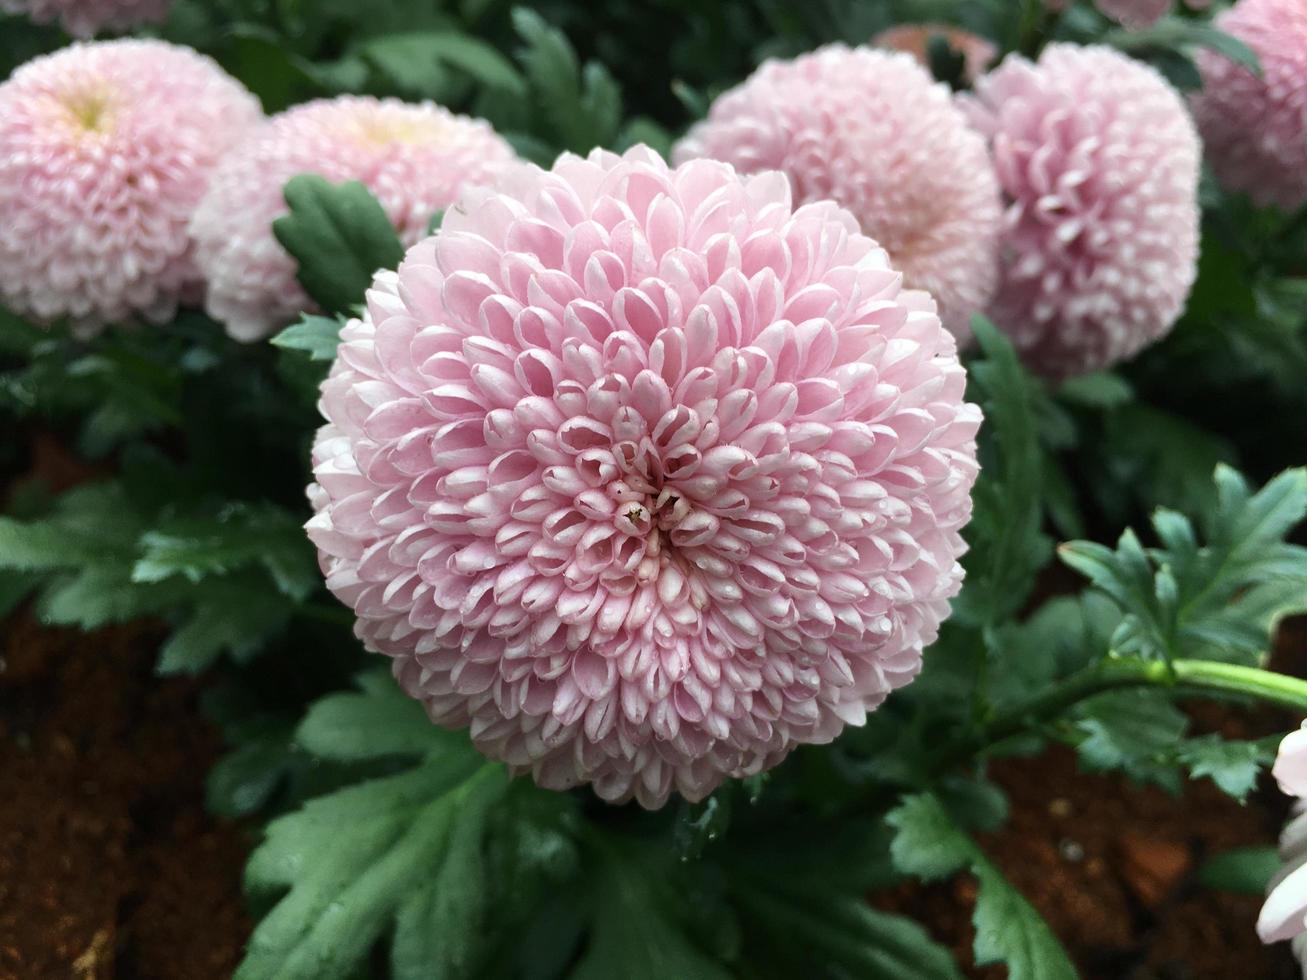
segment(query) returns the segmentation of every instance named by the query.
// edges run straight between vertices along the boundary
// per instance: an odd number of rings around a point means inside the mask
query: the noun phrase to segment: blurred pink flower
[[[1230,190],[1246,192],[1258,206],[1274,204],[1291,211],[1307,203],[1307,5],[1297,0],[1243,0],[1217,17],[1216,26],[1247,44],[1259,57],[1262,77],[1206,48],[1197,54],[1204,87],[1193,97],[1193,110],[1217,179]]]
[[[320,403],[327,423],[315,439],[310,531],[332,591],[355,611],[366,647],[393,656],[396,677],[442,726],[467,727],[480,750],[556,790],[590,782],[603,799],[660,807],[674,791],[698,801],[728,777],[751,775],[778,763],[796,744],[828,742],[914,676],[961,582],[962,527],[970,517],[979,409],[963,401],[965,374],[926,294],[902,291],[884,252],[859,232],[854,218],[829,201],[793,209],[787,181],[775,172],[742,179],[726,164],[698,159],[672,169],[650,150],[638,146],[620,157],[598,150],[585,159],[564,154],[549,172],[526,166],[492,190],[474,190],[449,211],[439,234],[412,248],[397,273],[379,273],[363,318],[347,325]]]
[[[982,140],[969,129],[945,85],[937,82],[909,54],[832,45],[789,62],[767,61],[748,80],[716,99],[706,120],[694,126],[674,151],[677,162],[703,156],[728,162],[746,174],[776,168],[787,175],[799,202],[832,199],[854,214],[864,232],[889,252],[894,267],[902,270],[907,286],[930,291],[949,330],[962,340],[970,337],[970,315],[983,309],[992,297],[997,278],[997,243],[1001,212],[997,183]]]
[[[963,76],[966,81],[973,81],[989,68],[998,53],[996,45],[988,39],[957,27],[938,24],[902,24],[888,29],[875,36],[870,42],[872,46],[911,54],[924,67],[929,67],[929,46],[932,38],[941,37],[952,50],[961,54],[964,60]]]
[[[23,65],[0,88],[0,301],[16,312],[44,320],[66,315],[88,327],[138,314],[154,320],[169,319],[181,297],[199,286],[186,228],[220,156],[262,117],[256,99],[208,58],[189,49],[154,41],[134,40],[76,44]]]
[[[1270,883],[1268,894],[1257,923],[1258,934],[1264,943],[1292,940],[1295,954],[1307,972],[1307,812],[1304,801],[1307,797],[1307,722],[1282,740],[1272,772],[1283,792],[1298,799],[1292,818],[1282,832],[1279,848],[1283,866]]]
[[[163,22],[166,18],[173,0],[0,0],[0,12],[25,15],[37,23],[47,23],[57,19],[66,32],[76,37],[89,38],[102,30],[121,31],[147,24]]]
[[[988,138],[1007,204],[1002,244],[1003,272],[991,314],[1032,367],[1055,377],[1091,371],[1124,360],[1167,333],[1180,314],[1195,276],[1198,247],[1200,144],[1180,95],[1153,69],[1110,48],[1054,44],[1047,47],[1036,64],[1012,55],[976,85],[975,95],[962,98],[975,126]]]
[[[413,104],[362,97],[343,97],[306,103],[274,117],[229,155],[214,177],[210,191],[195,216],[192,227],[199,263],[208,280],[207,309],[237,340],[250,341],[265,336],[312,304],[296,280],[296,264],[273,237],[271,222],[288,211],[282,194],[286,181],[300,173],[314,173],[334,182],[360,180],[376,195],[407,246],[424,236],[432,215],[451,204],[465,184],[488,181],[515,158],[511,147],[483,121],[455,115],[432,103]]]

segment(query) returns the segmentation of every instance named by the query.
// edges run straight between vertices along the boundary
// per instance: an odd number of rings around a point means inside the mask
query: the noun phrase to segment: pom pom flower
[[[273,237],[272,222],[287,211],[282,191],[286,181],[300,173],[314,173],[334,182],[360,180],[376,195],[407,246],[424,236],[433,214],[451,205],[465,184],[490,180],[514,155],[509,145],[484,122],[456,115],[432,103],[413,104],[362,97],[344,97],[307,103],[275,117],[224,161],[192,225],[200,265],[208,280],[207,310],[237,339],[247,341],[263,337],[311,305],[296,279],[296,264]]]
[[[1195,276],[1198,245],[1200,144],[1181,98],[1155,70],[1108,48],[1054,44],[1046,48],[1036,64],[1014,55],[977,83],[975,94],[965,100],[974,124],[989,140],[1007,205],[1002,243],[1004,273],[992,308],[994,317],[1033,368],[1055,376],[1088,372],[1128,358],[1166,333],[1179,316]]]
[[[102,30],[121,31],[146,24],[162,22],[167,16],[172,0],[0,0],[0,12],[25,15],[38,24],[57,20],[66,32],[76,37],[89,38]]]
[[[1303,804],[1307,797],[1307,721],[1301,728],[1287,736],[1281,742],[1273,769],[1273,773],[1283,793],[1298,798],[1293,817],[1282,833],[1280,841],[1280,855],[1284,865],[1270,883],[1269,893],[1257,923],[1258,934],[1264,943],[1292,940],[1294,952],[1307,973],[1307,805]]]
[[[887,29],[873,38],[871,44],[875,47],[904,52],[911,55],[924,67],[929,68],[930,44],[933,38],[941,38],[950,49],[961,55],[963,60],[963,78],[971,83],[991,65],[998,53],[995,44],[988,39],[959,28],[938,24],[904,24]]]
[[[390,655],[400,684],[442,725],[468,728],[481,751],[557,790],[590,782],[602,798],[660,807],[674,791],[698,801],[727,777],[753,774],[777,763],[798,743],[828,742],[914,676],[960,582],[961,529],[970,515],[979,410],[963,401],[964,371],[927,295],[900,290],[900,276],[849,214],[828,201],[793,209],[787,181],[774,172],[743,179],[727,164],[697,159],[672,169],[650,150],[638,146],[623,155],[562,156],[549,172],[527,167],[494,190],[474,190],[448,211],[440,233],[412,248],[397,273],[379,273],[362,320],[347,324],[320,403],[327,422],[315,438],[311,533],[332,591],[357,613],[357,633],[369,648]]]
[[[255,98],[207,57],[163,42],[134,40],[76,44],[22,66],[0,88],[0,300],[16,312],[45,320],[67,315],[87,326],[140,314],[155,321],[169,318],[183,294],[199,285],[186,228],[220,156],[262,117]]]
[[[1193,101],[1194,113],[1217,179],[1229,190],[1246,192],[1259,207],[1272,204],[1291,211],[1307,203],[1307,6],[1295,0],[1243,0],[1217,17],[1216,26],[1246,43],[1260,59],[1261,77],[1218,54],[1204,49],[1197,57],[1204,85]]]
[[[928,290],[937,302],[945,325],[961,339],[969,336],[969,318],[988,304],[997,280],[997,240],[1001,212],[996,180],[983,144],[954,105],[949,90],[907,54],[833,45],[791,61],[767,61],[753,76],[715,101],[706,120],[696,125],[674,151],[677,161],[703,156],[729,162],[745,174],[776,168],[787,175],[800,202],[831,198],[854,214],[864,233],[884,247],[910,287]]]

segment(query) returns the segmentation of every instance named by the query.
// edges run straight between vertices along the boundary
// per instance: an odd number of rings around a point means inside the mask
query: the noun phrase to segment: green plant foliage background
[[[1015,980],[1076,975],[1058,939],[972,838],[1006,819],[1006,798],[985,776],[987,759],[1054,741],[1075,747],[1086,770],[1113,770],[1181,792],[1186,779],[1207,779],[1241,800],[1273,757],[1274,745],[1191,735],[1182,699],[1213,694],[1307,706],[1307,685],[1259,671],[1278,620],[1307,609],[1307,554],[1294,537],[1307,509],[1307,333],[1307,224],[1205,186],[1201,271],[1185,316],[1169,338],[1121,369],[1050,386],[1026,373],[998,328],[978,319],[967,394],[986,410],[965,588],[919,679],[831,747],[801,749],[775,771],[655,813],[605,806],[588,792],[549,794],[476,755],[464,734],[437,731],[351,636],[351,616],[326,593],[301,525],[317,385],[333,355],[341,321],[361,300],[372,271],[401,255],[395,233],[364,187],[301,176],[285,189],[291,212],[275,229],[321,309],[266,344],[241,347],[195,311],[158,332],[111,331],[88,343],[0,312],[0,427],[0,469],[17,468],[24,434],[51,429],[105,474],[56,498],[28,489],[0,517],[0,611],[32,598],[43,622],[89,628],[149,616],[173,626],[157,662],[160,674],[208,672],[206,708],[230,746],[208,781],[210,809],[266,827],[244,877],[258,921],[238,980],[497,978],[959,978],[959,969],[923,924],[871,909],[865,895],[910,877],[933,881],[964,872],[978,879],[975,961],[1004,963]],[[559,152],[646,143],[660,149],[767,56],[791,56],[832,40],[859,44],[893,23],[945,20],[1029,53],[1050,37],[1117,44],[1192,88],[1194,50],[1205,45],[1252,63],[1250,52],[1190,12],[1126,35],[1082,3],[1057,16],[1036,2],[691,0],[547,0],[520,6],[498,0],[179,0],[161,36],[214,55],[272,110],[345,91],[431,100],[490,119],[525,156],[547,165]],[[67,42],[57,30],[0,17],[0,73]],[[1263,849],[1221,856],[1203,872],[1213,887],[1259,889],[1270,871]],[[1083,577],[1082,589],[1042,599],[1059,563]]]

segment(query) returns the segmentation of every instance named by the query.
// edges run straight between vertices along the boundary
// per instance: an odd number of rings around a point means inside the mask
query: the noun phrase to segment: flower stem
[[[1162,687],[1197,695],[1250,696],[1307,714],[1307,681],[1262,669],[1204,660],[1147,661],[1135,659],[1116,659],[1078,672],[1022,703],[991,718],[965,746],[965,755],[981,751],[1057,718],[1081,701],[1110,690],[1139,687]]]

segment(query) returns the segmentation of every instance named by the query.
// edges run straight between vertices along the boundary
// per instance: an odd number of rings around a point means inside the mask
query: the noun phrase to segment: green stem
[[[974,735],[952,746],[943,756],[945,765],[960,761],[1006,740],[1054,720],[1082,701],[1107,691],[1140,687],[1162,687],[1197,695],[1232,695],[1253,697],[1307,714],[1307,681],[1262,669],[1202,660],[1146,661],[1135,659],[1116,659],[1078,672],[1011,709],[998,713]]]

